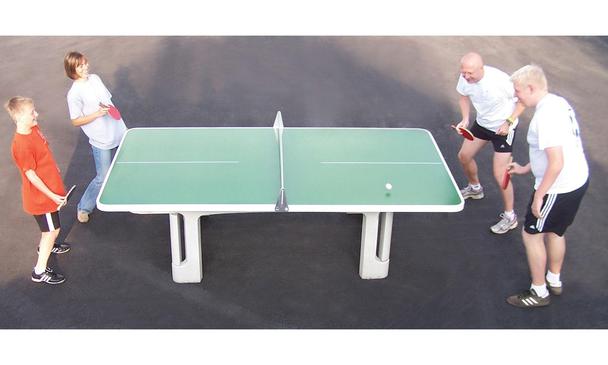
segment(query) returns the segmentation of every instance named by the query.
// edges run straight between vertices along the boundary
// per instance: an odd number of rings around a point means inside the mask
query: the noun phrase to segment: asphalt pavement
[[[66,184],[83,187],[61,212],[62,228],[61,239],[72,244],[71,252],[52,259],[52,264],[68,278],[61,286],[38,285],[30,280],[40,233],[33,219],[21,209],[20,178],[9,153],[14,126],[5,112],[0,123],[0,194],[5,218],[0,220],[0,329],[96,329],[100,328],[293,329],[503,329],[608,328],[608,315],[607,176],[608,167],[607,128],[608,38],[594,37],[0,37],[0,97],[3,103],[15,94],[34,98],[41,128],[49,140]],[[459,117],[456,88],[460,56],[469,51],[479,51],[487,64],[511,73],[531,61],[545,68],[551,92],[564,96],[575,107],[591,172],[591,184],[576,219],[566,234],[568,247],[562,277],[565,293],[546,308],[524,310],[507,305],[504,298],[529,286],[529,275],[519,228],[504,235],[493,235],[489,229],[502,209],[498,188],[492,180],[490,146],[482,151],[477,159],[487,198],[468,202],[460,213],[395,213],[389,277],[382,280],[362,280],[358,275],[361,217],[357,215],[309,213],[216,215],[202,218],[204,279],[200,284],[179,284],[172,282],[168,216],[95,212],[87,225],[76,222],[76,204],[95,171],[87,138],[69,122],[66,95],[71,83],[63,71],[63,56],[72,49],[86,53],[93,73],[98,74],[112,93],[128,127],[232,126],[237,127],[271,126],[277,111],[281,110],[286,127],[412,127],[427,129],[433,134],[458,184],[467,182],[456,157],[462,139],[448,126]],[[514,177],[516,211],[521,224],[532,189],[532,176]],[[533,111],[525,111],[515,142],[515,161],[528,162],[525,134]]]

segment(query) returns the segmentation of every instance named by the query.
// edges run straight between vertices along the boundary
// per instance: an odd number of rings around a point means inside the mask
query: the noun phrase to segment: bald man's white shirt
[[[456,89],[459,94],[469,97],[477,113],[477,121],[479,125],[494,132],[496,132],[505,121],[512,113],[517,102],[515,95],[514,88],[509,76],[505,73],[493,67],[485,65],[484,68],[484,75],[482,79],[476,83],[469,84],[460,74]]]

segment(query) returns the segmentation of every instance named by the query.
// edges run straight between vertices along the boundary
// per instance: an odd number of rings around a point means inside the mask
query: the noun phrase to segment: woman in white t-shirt
[[[96,205],[96,199],[111,163],[113,153],[118,146],[127,128],[122,119],[116,120],[110,117],[108,113],[108,108],[100,105],[112,105],[111,94],[97,75],[89,73],[89,64],[87,58],[79,52],[69,52],[64,59],[65,74],[74,81],[67,95],[67,99],[70,116],[73,126],[80,127],[89,139],[95,164],[96,175],[87,187],[77,207],[77,218],[79,222],[84,223],[88,222],[89,216],[93,211]]]

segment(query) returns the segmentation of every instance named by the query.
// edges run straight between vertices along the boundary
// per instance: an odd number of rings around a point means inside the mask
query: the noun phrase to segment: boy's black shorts
[[[48,232],[56,230],[60,228],[59,210],[54,212],[38,215],[33,215],[40,228],[41,232]]]
[[[569,226],[573,222],[583,197],[589,185],[589,179],[581,187],[571,192],[560,194],[546,194],[543,199],[543,203],[541,209],[542,217],[539,219],[534,216],[531,211],[531,206],[534,195],[533,191],[532,196],[529,203],[526,216],[524,229],[527,233],[532,234],[552,232],[559,236],[563,236]]]
[[[495,152],[500,152],[511,153],[513,149],[512,150],[512,145],[516,132],[516,128],[512,132],[505,136],[501,135],[498,135],[492,131],[485,128],[481,126],[475,121],[473,125],[470,129],[471,133],[477,138],[488,141],[492,142]]]

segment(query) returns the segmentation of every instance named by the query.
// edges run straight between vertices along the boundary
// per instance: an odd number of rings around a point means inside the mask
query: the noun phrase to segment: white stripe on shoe
[[[528,306],[532,306],[539,303],[533,298],[531,297],[521,300]]]

